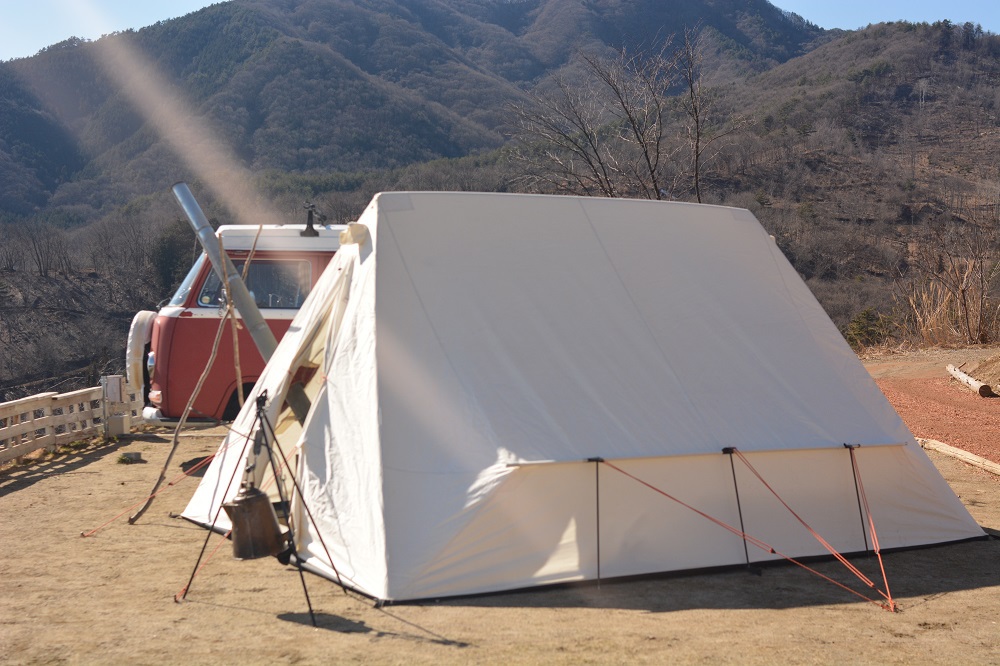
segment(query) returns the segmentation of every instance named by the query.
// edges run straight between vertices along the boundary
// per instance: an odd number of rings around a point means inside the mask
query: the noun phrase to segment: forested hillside
[[[643,62],[662,65],[648,80],[661,92],[642,103],[658,117],[656,188],[622,193],[743,206],[754,210],[853,344],[877,344],[887,340],[946,341],[949,336],[984,341],[996,336],[996,321],[990,320],[998,192],[1000,39],[971,24],[883,24],[855,32],[825,31],[762,0],[424,0],[231,0],[175,20],[89,42],[73,38],[0,68],[0,390],[68,372],[80,377],[119,366],[129,317],[166,297],[194,250],[168,189],[176,180],[189,180],[213,222],[241,221],[186,149],[226,155],[250,178],[254,200],[291,222],[301,220],[303,200],[315,201],[332,219],[349,220],[381,189],[575,191],[540,155],[547,154],[538,137],[525,132],[525,119],[576,100],[587,102],[606,159],[632,159],[609,86],[597,73],[616,71],[624,82],[641,80]],[[185,110],[175,125],[203,129],[202,139],[178,141],[170,126],[150,115],[170,102]],[[139,78],[153,87],[133,90],[126,75],[133,64],[150,67]],[[687,39],[690,69],[680,67]],[[107,333],[95,348],[95,330]]]
[[[929,313],[950,311],[966,294],[987,297],[994,289],[1000,180],[1000,165],[994,156],[1000,145],[1000,99],[996,88],[1000,71],[1000,39],[969,25],[955,26],[945,22],[932,25],[888,24],[847,35],[753,78],[743,93],[758,122],[726,172],[741,192],[736,200],[757,212],[836,321],[844,325],[869,307],[894,317],[893,327],[904,327],[921,343],[977,342],[997,339],[996,319],[983,302],[957,307],[971,325]],[[912,299],[922,303],[919,313],[909,306]]]
[[[518,2],[455,0],[358,2],[354,0],[235,0],[211,6],[188,16],[90,43],[71,38],[34,56],[0,65],[0,100],[11,120],[0,125],[0,160],[13,176],[0,193],[0,209],[23,214],[45,206],[71,207],[81,223],[137,196],[157,193],[188,173],[116,83],[101,53],[120,42],[146,57],[194,108],[196,119],[212,128],[251,170],[293,171],[382,169],[498,148],[504,143],[505,106],[554,76],[573,73],[575,56],[581,49],[606,54],[622,48],[655,48],[675,33],[700,22],[718,47],[712,61],[726,73],[758,71],[801,53],[820,31],[786,17],[766,2],[700,2],[537,0]]]

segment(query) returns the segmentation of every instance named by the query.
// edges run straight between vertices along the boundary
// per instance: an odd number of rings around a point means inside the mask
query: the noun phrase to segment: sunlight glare
[[[105,38],[93,43],[92,47],[102,68],[116,83],[120,90],[171,149],[224,206],[231,212],[240,224],[282,224],[282,215],[264,200],[255,189],[251,172],[242,165],[229,146],[223,143],[204,118],[197,117],[185,99],[184,93],[164,77],[144,54],[130,45],[126,36]],[[92,0],[66,0],[66,10],[73,12],[85,26],[99,30],[109,23]]]

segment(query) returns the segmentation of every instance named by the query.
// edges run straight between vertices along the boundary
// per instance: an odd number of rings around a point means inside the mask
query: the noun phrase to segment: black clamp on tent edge
[[[586,462],[601,463],[605,462],[604,458],[600,457],[592,457],[586,459]]]
[[[725,454],[731,455],[735,453],[736,451],[736,447],[726,447],[722,449],[722,453]]]

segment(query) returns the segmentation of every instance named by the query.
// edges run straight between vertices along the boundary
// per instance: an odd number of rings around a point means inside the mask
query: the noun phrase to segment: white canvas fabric
[[[883,547],[913,546],[984,535],[935,469],[795,271],[749,211],[711,206],[631,200],[466,193],[385,193],[377,195],[358,222],[368,230],[361,245],[344,245],[301,310],[254,391],[269,390],[269,417],[281,422],[282,446],[298,455],[298,477],[314,522],[294,503],[300,554],[308,564],[378,599],[397,600],[486,592],[541,584],[757,561],[774,558],[691,510],[592,458],[602,458],[708,515],[745,530],[790,557],[827,552],[740,462],[721,452],[728,446],[740,450],[781,497],[841,552],[870,548],[846,443],[853,445]],[[210,524],[221,498],[235,494],[239,437],[230,435],[184,514]],[[303,428],[280,409],[282,397],[302,358],[319,367],[306,387],[314,404]],[[244,434],[254,415],[245,407],[233,429]]]

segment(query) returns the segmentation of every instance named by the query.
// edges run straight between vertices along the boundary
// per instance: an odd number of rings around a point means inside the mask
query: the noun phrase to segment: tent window
[[[255,261],[251,263],[247,277],[247,286],[259,309],[298,309],[309,292],[311,281],[311,263],[306,260],[285,260],[283,261]],[[198,298],[198,304],[202,307],[217,307],[224,303],[225,299],[221,283],[217,275],[213,272],[207,278]],[[244,261],[233,262],[242,275]]]

